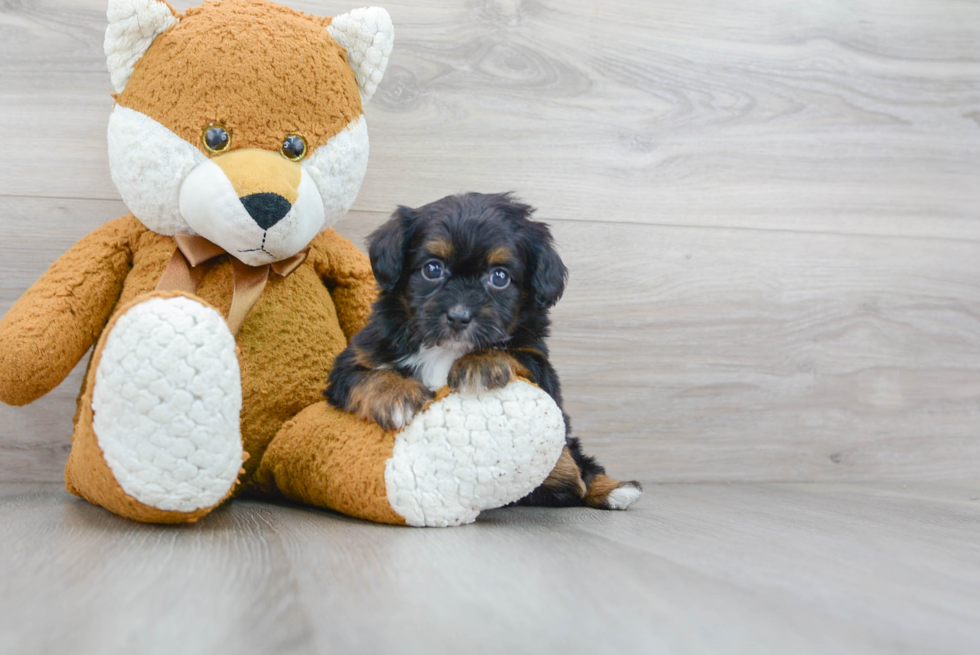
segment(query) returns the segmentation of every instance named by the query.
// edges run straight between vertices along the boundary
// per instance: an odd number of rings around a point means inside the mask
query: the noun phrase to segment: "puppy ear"
[[[561,297],[564,291],[568,274],[567,269],[555,249],[552,236],[548,227],[542,223],[532,223],[535,236],[530,248],[533,270],[531,277],[531,282],[536,302],[539,307],[547,309],[553,307]]]
[[[405,251],[411,232],[414,215],[410,208],[399,206],[390,219],[376,230],[369,237],[369,255],[374,275],[380,288],[384,291],[390,291],[396,286],[401,276],[404,265]]]
[[[567,280],[568,272],[554,246],[554,241],[549,228],[546,224],[532,221],[531,217],[535,211],[533,207],[519,201],[511,192],[492,195],[497,208],[507,216],[519,230],[526,230],[527,240],[525,245],[530,267],[530,285],[537,305],[545,309],[553,307],[562,296]]]

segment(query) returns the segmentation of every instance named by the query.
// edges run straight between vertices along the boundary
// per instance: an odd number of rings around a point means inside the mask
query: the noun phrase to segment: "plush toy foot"
[[[403,516],[409,525],[441,527],[472,523],[482,510],[500,507],[526,496],[548,476],[560,456],[565,443],[565,426],[559,408],[543,390],[526,382],[518,381],[499,389],[474,396],[452,394],[431,405],[396,436],[392,455],[386,466],[385,477],[388,498],[393,509]]]
[[[260,484],[269,491],[276,490],[294,501],[330,508],[372,521],[420,526],[454,526],[473,522],[482,510],[503,506],[523,497],[545,480],[562,452],[566,432],[560,409],[544,391],[526,382],[515,382],[503,388],[473,397],[451,394],[432,403],[401,432],[385,432],[378,425],[338,410],[324,402],[313,405],[285,424],[264,455],[257,474]]]
[[[106,330],[93,356],[66,476],[68,489],[123,516],[149,522],[181,522],[197,520],[229,495],[242,468],[243,452],[240,435],[241,385],[235,342],[220,313],[189,295],[156,292],[140,299],[117,314]]]

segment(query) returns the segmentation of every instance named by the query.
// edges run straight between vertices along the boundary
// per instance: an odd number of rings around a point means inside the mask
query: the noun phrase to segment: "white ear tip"
[[[334,17],[327,29],[336,41],[347,50],[349,62],[355,73],[363,101],[367,102],[375,92],[387,66],[394,39],[394,29],[390,16],[386,10],[380,7],[368,7],[353,10],[347,13]]]
[[[113,85],[117,92],[122,92],[130,78],[136,63],[143,55],[157,36],[179,22],[167,4],[158,0],[110,0],[107,10],[108,25],[105,36],[104,49]]]

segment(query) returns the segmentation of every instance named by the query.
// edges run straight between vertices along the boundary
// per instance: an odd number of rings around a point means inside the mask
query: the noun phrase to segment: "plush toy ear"
[[[369,255],[374,275],[382,291],[390,291],[398,284],[404,265],[405,251],[413,233],[416,220],[413,210],[400,205],[397,210],[388,221],[373,232],[369,237]]]
[[[145,53],[157,36],[178,23],[179,19],[167,2],[160,0],[109,0],[107,15],[109,23],[104,42],[104,49],[112,82],[117,92],[122,92],[129,80],[138,61]]]
[[[349,64],[353,68],[363,101],[369,101],[381,81],[388,63],[394,40],[394,29],[388,12],[379,6],[359,9],[334,17],[327,29],[336,42],[346,49]]]

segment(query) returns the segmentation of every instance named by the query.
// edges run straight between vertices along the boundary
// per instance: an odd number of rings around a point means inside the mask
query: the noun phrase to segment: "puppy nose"
[[[472,321],[472,312],[468,309],[460,305],[458,305],[447,311],[447,319],[449,326],[456,330],[461,330],[466,328]]]
[[[284,218],[290,211],[292,204],[284,197],[275,193],[255,193],[239,199],[253,220],[264,230],[268,230]]]

